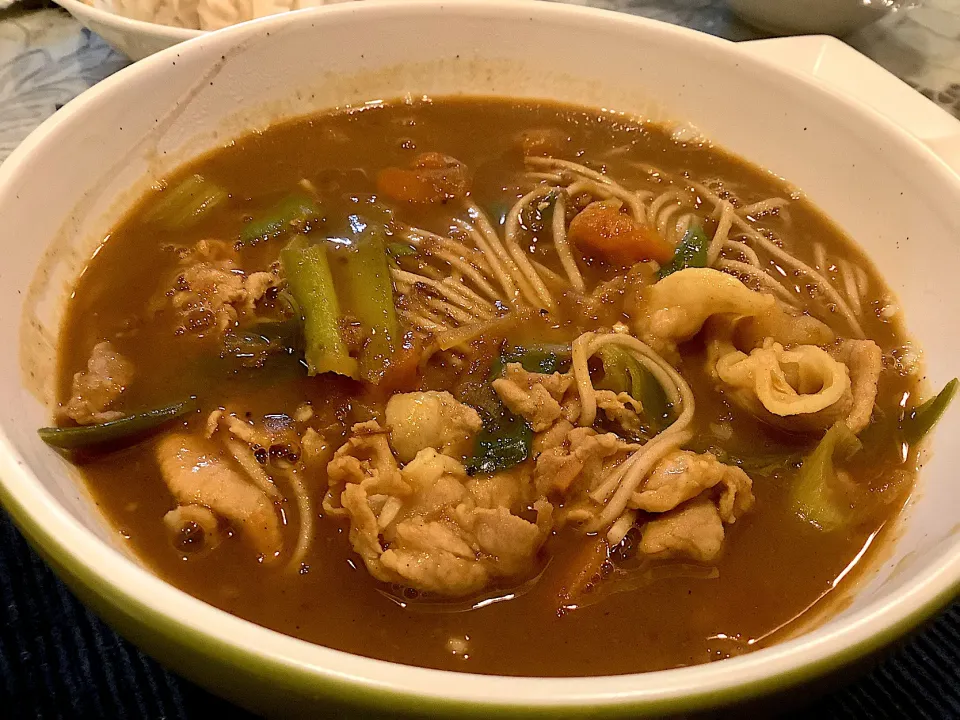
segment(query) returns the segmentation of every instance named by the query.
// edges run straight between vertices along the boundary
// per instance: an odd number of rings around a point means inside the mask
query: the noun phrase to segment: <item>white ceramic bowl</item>
[[[805,34],[822,33],[839,36],[843,36],[880,19],[892,9],[892,0],[728,0],[731,7],[739,16],[757,28],[777,34]]]
[[[78,0],[55,0],[58,4],[66,10],[82,25],[88,28],[100,36],[111,46],[134,61],[141,59],[184,41],[205,34],[203,30],[176,27],[127,18],[92,6]]]
[[[685,711],[758,695],[828,672],[901,634],[955,596],[960,578],[956,468],[960,463],[960,414],[955,409],[943,421],[895,547],[840,614],[806,635],[745,656],[708,665],[639,675],[593,678],[543,679],[485,677],[414,668],[348,655],[277,634],[221,612],[165,584],[124,553],[83,492],[70,466],[38,440],[35,429],[49,420],[48,410],[32,392],[51,378],[53,344],[70,284],[95,244],[150,181],[206,149],[220,146],[241,130],[312,110],[410,94],[497,94],[574,102],[655,117],[689,119],[716,142],[790,179],[863,244],[899,295],[914,335],[926,349],[930,381],[937,386],[957,372],[960,335],[952,330],[960,309],[960,177],[929,149],[927,141],[960,162],[959,124],[842,45],[825,41],[740,46],[673,26],[616,14],[545,3],[469,0],[451,3],[374,0],[275,17],[203,36],[127,68],[68,105],[42,126],[0,167],[0,308],[0,498],[25,533],[77,593],[124,633],[177,671],[254,710],[276,714],[337,714],[344,706],[489,717],[493,711],[544,717],[648,714]],[[916,135],[850,97],[867,91]],[[842,89],[780,64],[820,69]]]

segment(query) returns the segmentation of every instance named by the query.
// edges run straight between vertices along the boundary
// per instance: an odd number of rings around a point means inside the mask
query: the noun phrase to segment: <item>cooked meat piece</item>
[[[753,505],[752,482],[741,468],[720,463],[712,454],[698,454],[687,451],[674,451],[657,464],[639,491],[632,496],[631,507],[653,513],[664,513],[712,488],[719,488],[717,495],[725,522],[733,522]]]
[[[643,553],[662,558],[687,557],[699,562],[710,562],[719,555],[724,539],[724,524],[732,524],[754,505],[751,479],[739,468],[722,464],[711,454],[700,455],[687,451],[675,451],[659,462],[640,491],[634,494],[630,504],[638,509],[657,514],[644,525],[639,549]]]
[[[846,340],[829,352],[815,345],[802,345],[787,349],[768,337],[763,345],[747,354],[731,349],[717,359],[713,371],[731,400],[761,420],[790,431],[822,433],[839,420],[844,420],[854,433],[858,433],[869,424],[877,392],[877,385],[882,367],[882,352],[872,340]]]
[[[388,578],[380,568],[380,557],[383,553],[383,548],[380,542],[378,520],[370,505],[368,494],[361,484],[348,484],[339,496],[338,501],[343,511],[349,515],[351,523],[349,538],[352,547],[361,556],[372,575],[385,581]]]
[[[398,465],[390,449],[387,439],[387,432],[375,420],[353,425],[351,438],[337,450],[327,467],[328,481],[332,492],[337,496],[350,483],[363,484],[371,493],[408,494],[412,491],[401,477]]]
[[[246,298],[243,275],[231,260],[201,262],[186,268],[177,279],[175,292],[172,299],[173,305],[184,317],[183,327],[189,330],[206,328],[211,325],[221,332],[236,324],[238,312],[235,306],[245,304]]]
[[[564,493],[568,490],[579,475],[583,468],[583,461],[567,449],[558,447],[545,451],[538,456],[534,475],[537,490],[545,495],[551,495],[555,493]]]
[[[835,356],[848,367],[850,373],[852,402],[845,420],[846,424],[854,434],[860,433],[870,422],[877,394],[879,379],[883,367],[882,350],[873,340],[845,340],[839,345]]]
[[[266,295],[267,291],[282,284],[279,276],[272,273],[256,272],[246,276],[232,260],[227,260],[197,262],[183,270],[176,281],[172,298],[173,307],[183,316],[182,327],[184,331],[201,331],[212,328],[221,333],[236,325],[241,312],[252,312],[256,303]]]
[[[392,395],[386,406],[386,421],[390,429],[391,444],[401,461],[408,462],[414,458],[421,449],[431,447],[453,457],[463,457],[471,452],[474,435],[481,429],[482,421],[474,409],[457,401],[449,392],[426,391]]]
[[[93,347],[86,370],[75,374],[73,379],[70,398],[61,413],[82,425],[106,422],[124,417],[122,412],[107,410],[119,397],[133,379],[133,364],[114,349],[109,341],[103,341]]]
[[[424,522],[420,517],[399,524],[395,533],[396,544],[382,554],[380,562],[387,575],[380,579],[394,579],[402,584],[422,590],[455,597],[468,595],[482,589],[490,580],[486,567],[476,559],[477,552],[460,538],[460,530],[445,521]]]
[[[517,509],[531,504],[537,495],[529,469],[523,466],[516,467],[490,475],[482,475],[470,478],[466,483],[467,489],[473,497],[478,507],[485,508],[507,507],[513,509]]]
[[[636,328],[640,338],[657,348],[667,351],[675,350],[676,343],[688,340],[698,333],[709,318],[719,315],[739,317],[752,317],[769,311],[777,303],[773,296],[754,291],[732,276],[711,268],[688,268],[669,275],[647,289],[637,309]]]
[[[244,300],[244,310],[248,312],[253,312],[258,301],[265,297],[268,291],[279,286],[281,282],[278,275],[273,273],[260,271],[249,274],[245,279],[244,286],[246,293]]]
[[[562,440],[553,428],[543,434],[541,444],[542,449],[537,459],[534,477],[537,491],[543,495],[566,494],[578,478],[584,491],[592,490],[602,475],[607,461],[624,450],[624,442],[614,433],[599,434],[591,428],[574,427],[562,419],[555,427],[570,428]]]
[[[719,556],[724,539],[724,527],[717,509],[709,499],[698,497],[679,507],[655,518],[643,526],[639,548],[641,553],[664,559],[685,557],[700,562],[712,562]]]
[[[211,443],[202,438],[181,433],[172,433],[161,438],[157,444],[156,454],[164,480],[175,499],[181,505],[199,505],[207,507],[217,514],[236,524],[241,533],[268,562],[277,557],[282,549],[282,539],[278,514],[266,494],[245,480]]]
[[[396,583],[445,596],[463,596],[479,591],[495,578],[518,575],[530,569],[537,550],[550,532],[552,507],[548,503],[536,505],[542,523],[534,524],[514,514],[525,508],[532,484],[518,469],[486,478],[469,479],[462,463],[427,446],[400,470],[385,444],[385,433],[374,422],[354,427],[354,436],[336,454],[328,469],[331,484],[330,505],[350,516],[350,541],[372,575],[382,581]]]
[[[401,472],[403,478],[413,490],[413,494],[405,504],[404,510],[415,515],[428,516],[441,512],[444,508],[455,506],[467,498],[468,492],[465,486],[466,476],[463,465],[455,459],[439,454],[432,447],[420,452],[416,458],[405,466]]]
[[[505,377],[493,381],[493,387],[505,405],[513,412],[530,422],[535,433],[549,428],[561,415],[562,410],[560,403],[574,379],[568,374],[554,373],[550,375],[528,372],[518,363],[509,363],[506,368]]]
[[[223,534],[220,529],[217,517],[209,508],[199,505],[188,504],[179,506],[164,515],[163,521],[171,534],[175,547],[186,553],[206,552],[214,549],[223,541]]]
[[[642,427],[639,415],[642,411],[642,405],[626,392],[615,393],[609,390],[598,390],[595,395],[598,409],[602,411],[610,421],[614,422],[627,432],[637,434],[641,431]]]
[[[785,346],[802,345],[826,345],[832,343],[836,338],[834,331],[821,321],[809,315],[806,315],[778,301],[768,309],[754,316],[745,318],[736,323],[736,338],[734,343],[739,349],[748,350],[760,346],[768,336]]]
[[[569,433],[574,429],[575,425],[571,422],[564,418],[560,418],[556,423],[546,430],[537,434],[534,438],[532,445],[533,452],[538,455],[551,450],[567,446]]]
[[[471,511],[460,505],[456,511],[462,527],[472,532],[480,551],[496,559],[498,573],[506,576],[517,575],[530,567],[532,559],[544,540],[544,534],[538,526],[513,514],[506,508],[477,508]]]

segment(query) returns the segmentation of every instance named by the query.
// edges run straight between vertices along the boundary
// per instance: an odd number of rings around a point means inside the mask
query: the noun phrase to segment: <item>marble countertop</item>
[[[40,0],[29,0],[27,7],[20,1],[0,12],[0,162],[5,158],[37,125],[78,94],[130,62],[108,47],[100,38],[82,27],[63,11]],[[960,0],[927,0],[919,6],[893,14],[845,39],[854,47],[960,117]],[[723,0],[571,0],[581,4],[588,4],[680,24],[732,40],[756,39],[765,35],[736,19]]]

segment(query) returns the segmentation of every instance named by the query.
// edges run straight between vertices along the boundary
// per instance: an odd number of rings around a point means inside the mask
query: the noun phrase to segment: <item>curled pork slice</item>
[[[131,362],[115,350],[110,341],[104,341],[95,345],[88,361],[86,370],[76,373],[73,378],[70,398],[62,410],[64,415],[83,425],[105,422],[122,418],[123,413],[109,409],[133,380],[134,370]]]
[[[213,550],[222,542],[223,536],[218,519],[210,508],[200,505],[188,504],[179,506],[164,515],[163,521],[172,537],[175,546],[182,551],[187,553],[202,552]]]
[[[867,427],[871,420],[878,389],[879,378],[883,368],[882,350],[873,340],[852,340],[844,340],[836,349],[835,356],[849,368],[851,382],[851,405],[844,421],[853,433],[857,434]]]
[[[740,348],[749,349],[761,346],[768,337],[785,346],[804,345],[828,345],[836,340],[836,335],[832,329],[821,321],[778,301],[768,309],[754,316],[743,318],[736,325],[735,345]]]
[[[660,349],[675,349],[676,344],[690,339],[696,335],[712,316],[754,317],[767,312],[777,304],[773,296],[754,291],[732,276],[711,268],[688,268],[672,274],[654,284],[647,290],[637,308],[636,328],[641,339]]]
[[[482,425],[481,419],[474,409],[457,401],[449,392],[426,391],[392,395],[386,406],[386,421],[390,429],[390,443],[402,462],[410,462],[420,450],[430,447],[453,457],[463,457],[470,452],[474,437]]]
[[[271,288],[279,287],[282,281],[277,274],[265,272],[244,273],[232,259],[199,261],[184,269],[176,280],[172,295],[172,306],[181,314],[183,331],[202,331],[212,329],[221,333],[236,325],[242,312],[252,312],[257,302],[262,299]]]
[[[283,547],[279,517],[273,504],[266,494],[246,480],[216,448],[213,444],[203,438],[181,433],[172,433],[161,438],[157,444],[156,454],[164,481],[178,504],[203,506],[233,523],[267,562],[277,557]]]
[[[870,423],[882,364],[881,350],[872,340],[845,340],[829,352],[815,345],[800,345],[788,349],[768,337],[763,345],[747,354],[734,350],[722,355],[716,362],[714,371],[728,397],[736,404],[765,422],[794,432],[822,432],[839,420],[845,421],[854,433],[858,433]]]
[[[431,447],[422,448],[410,462],[400,468],[389,451],[385,430],[374,422],[355,425],[353,437],[337,451],[328,467],[331,489],[328,495],[329,503],[350,519],[350,542],[375,578],[443,596],[460,597],[478,592],[498,578],[519,576],[532,568],[538,550],[552,528],[552,506],[541,499],[530,504],[532,482],[519,469],[487,478],[468,478],[463,464]],[[527,508],[536,516],[536,523],[520,516]]]
[[[518,363],[509,363],[506,368],[504,377],[493,381],[493,387],[505,405],[513,412],[530,422],[534,432],[540,432],[549,428],[562,414],[561,400],[574,381],[571,375],[559,373],[545,374],[528,372]]]
[[[604,413],[607,418],[629,433],[637,434],[641,432],[642,426],[640,415],[643,410],[641,403],[625,392],[616,393],[609,390],[598,390],[595,394],[598,409]]]
[[[687,451],[675,451],[659,462],[641,488],[631,499],[631,507],[656,514],[642,526],[640,552],[659,558],[685,557],[700,562],[711,562],[720,555],[725,535],[724,525],[733,523],[752,508],[754,501],[751,479],[739,468],[722,464],[711,454],[700,455]]]
[[[389,446],[387,431],[374,420],[353,425],[351,437],[336,452],[327,466],[328,483],[330,489],[324,502],[325,508],[330,512],[337,514],[340,494],[351,484],[359,485],[372,494],[408,495],[413,491],[401,476],[398,464]]]
[[[622,454],[629,446],[613,433],[599,434],[591,428],[575,427],[565,420],[561,420],[553,428],[537,437],[534,447],[538,452],[534,475],[537,491],[546,496],[570,494],[575,482],[584,493],[592,490],[602,478],[609,461]]]
[[[751,480],[741,468],[720,463],[711,453],[701,454],[680,450],[669,454],[657,464],[638,492],[634,493],[630,503],[633,508],[653,513],[664,513],[709,490],[717,488],[717,506],[725,522],[732,523],[751,508],[754,502]]]
[[[715,505],[708,498],[698,497],[681,506],[654,518],[643,526],[639,548],[640,552],[661,559],[686,558],[699,562],[711,562],[720,555],[725,536],[722,520]]]
[[[533,478],[530,474],[528,468],[519,465],[492,475],[480,475],[472,477],[467,481],[466,486],[468,490],[473,497],[478,507],[487,508],[507,507],[512,508],[526,507],[533,504],[539,495],[534,485]]]

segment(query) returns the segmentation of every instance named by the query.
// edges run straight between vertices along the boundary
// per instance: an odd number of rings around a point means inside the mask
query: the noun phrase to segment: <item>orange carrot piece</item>
[[[414,159],[410,169],[391,167],[378,171],[376,182],[378,193],[394,201],[423,204],[447,201],[465,196],[469,189],[467,167],[455,159],[437,152],[429,152],[421,154]]]
[[[609,560],[609,548],[605,536],[601,534],[593,538],[586,538],[586,543],[572,559],[570,563],[569,572],[564,574],[560,587],[558,596],[559,604],[558,611],[561,615],[566,610],[576,605],[584,594],[594,589],[604,577],[604,566]]]
[[[418,175],[414,170],[391,167],[380,170],[377,174],[376,183],[378,193],[398,202],[421,203],[429,203],[434,201],[437,195],[432,183]]]
[[[574,217],[569,226],[568,235],[571,242],[586,256],[621,265],[629,265],[641,260],[655,260],[661,264],[668,262],[673,258],[674,250],[654,229],[639,223],[631,216],[621,212],[618,201],[595,201]]]

